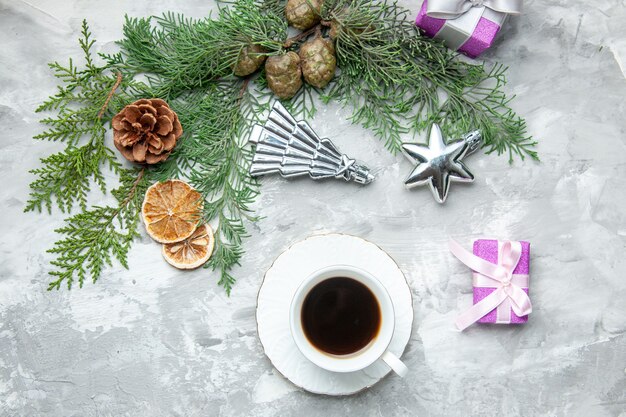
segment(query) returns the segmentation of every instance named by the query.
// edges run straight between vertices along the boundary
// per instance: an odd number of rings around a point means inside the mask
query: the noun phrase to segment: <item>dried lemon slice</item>
[[[148,234],[156,241],[162,243],[169,243],[178,242],[187,238],[193,234],[200,219],[203,205],[201,194],[186,183],[180,180],[169,180],[162,183],[156,183],[147,189],[142,207],[142,217]]]
[[[163,256],[168,263],[177,268],[182,269],[191,269],[196,268],[204,264],[211,256],[214,245],[214,240],[213,231],[209,225],[206,224],[198,227],[190,237],[182,241],[163,245],[162,252]]]

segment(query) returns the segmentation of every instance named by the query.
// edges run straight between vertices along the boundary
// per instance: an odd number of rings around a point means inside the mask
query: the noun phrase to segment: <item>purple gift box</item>
[[[528,315],[521,316],[517,316],[511,308],[507,302],[494,309],[477,321],[480,323],[506,323],[519,324],[528,322]],[[479,239],[474,242],[473,249],[474,255],[497,265],[499,253],[499,241],[495,240]],[[520,241],[522,251],[519,261],[513,272],[513,277],[517,276],[523,278],[529,276],[530,247],[530,243],[525,241]],[[473,303],[476,304],[495,291],[496,287],[476,286],[477,277],[481,274],[474,272]],[[528,285],[521,287],[528,295]],[[505,316],[509,315],[502,309],[507,309],[510,313],[509,317],[500,317]]]
[[[443,40],[447,47],[462,53],[472,58],[477,57],[491,46],[496,36],[507,17],[506,13],[495,11],[484,6],[472,7],[457,17],[452,19],[437,18],[427,15],[428,1],[424,0],[416,21],[416,25],[421,28],[426,36]]]

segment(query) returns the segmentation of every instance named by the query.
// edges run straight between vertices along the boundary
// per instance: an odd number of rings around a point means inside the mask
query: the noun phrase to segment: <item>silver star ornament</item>
[[[480,147],[482,137],[479,131],[474,131],[463,136],[461,140],[448,143],[444,140],[440,127],[436,124],[432,124],[430,131],[428,145],[413,143],[402,143],[402,150],[407,157],[418,164],[404,182],[408,189],[418,186],[428,184],[436,201],[443,204],[446,200],[451,181],[464,182],[472,182],[475,178],[462,161],[465,156],[470,154]]]

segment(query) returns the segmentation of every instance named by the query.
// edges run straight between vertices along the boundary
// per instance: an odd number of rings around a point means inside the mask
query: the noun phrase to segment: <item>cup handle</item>
[[[395,355],[389,351],[385,351],[381,358],[393,371],[401,377],[405,377],[408,372],[407,366]]]

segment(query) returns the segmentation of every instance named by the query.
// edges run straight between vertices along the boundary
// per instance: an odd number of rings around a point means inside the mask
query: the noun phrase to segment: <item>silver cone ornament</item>
[[[430,130],[429,141],[428,145],[413,143],[402,143],[402,150],[409,159],[417,164],[405,181],[406,188],[411,188],[428,184],[436,201],[443,204],[447,197],[451,181],[464,182],[472,182],[475,178],[462,161],[463,158],[479,149],[482,143],[482,137],[479,131],[475,131],[465,134],[460,140],[448,143],[444,139],[440,128],[437,124],[433,124]]]
[[[290,113],[277,101],[273,106],[265,125],[254,125],[249,141],[257,145],[250,170],[251,176],[260,176],[268,174],[278,173],[285,178],[289,178],[308,174],[314,180],[329,178],[337,178],[362,184],[369,184],[374,178],[367,167],[356,164],[356,161],[341,153],[329,139],[321,139],[305,121],[296,121]]]

